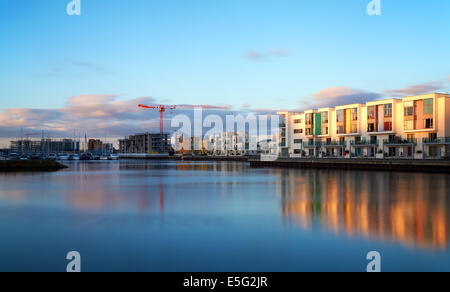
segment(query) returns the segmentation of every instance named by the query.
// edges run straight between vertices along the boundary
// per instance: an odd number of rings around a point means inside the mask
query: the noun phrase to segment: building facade
[[[402,99],[391,99],[371,101],[364,104],[355,104],[305,111],[301,113],[289,112],[279,112],[281,119],[280,155],[284,157],[298,158],[309,157],[323,158],[327,157],[396,158],[414,158],[418,159],[433,158],[450,158],[450,95],[446,94],[431,93],[417,96],[406,97]]]
[[[148,154],[155,153],[168,153],[171,149],[169,142],[169,135],[166,133],[161,134],[157,134],[143,133],[129,136],[124,139],[119,140],[119,153],[144,153]]]
[[[80,142],[72,139],[63,139],[59,141],[49,139],[35,140],[26,139],[22,140],[11,141],[10,151],[11,153],[24,154],[40,153],[41,154],[51,153],[80,152]]]

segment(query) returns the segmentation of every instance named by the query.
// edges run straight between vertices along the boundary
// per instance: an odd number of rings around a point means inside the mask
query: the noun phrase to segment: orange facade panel
[[[415,103],[415,113],[416,119],[415,128],[416,130],[420,130],[424,129],[424,101],[422,100],[417,100]]]

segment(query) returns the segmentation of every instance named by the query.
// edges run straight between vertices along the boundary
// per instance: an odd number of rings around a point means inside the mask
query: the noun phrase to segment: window
[[[313,115],[311,114],[306,114],[306,124],[308,125],[312,125]]]
[[[301,154],[301,150],[299,149],[294,149],[294,154]]]
[[[404,110],[404,116],[407,117],[414,116],[414,107],[410,106],[411,107],[405,107]]]
[[[352,124],[350,129],[351,133],[357,133],[358,132],[357,125]]]
[[[424,124],[425,129],[432,129],[433,127],[433,119],[425,119]]]
[[[384,131],[392,131],[392,122],[384,122]]]
[[[369,123],[368,126],[368,132],[375,132],[375,124],[373,123]]]
[[[302,144],[303,140],[301,139],[294,139],[294,144]]]
[[[337,129],[337,134],[345,134],[344,127],[342,126],[338,126]]]
[[[384,107],[384,117],[387,118],[392,118],[392,104],[385,104]]]
[[[322,130],[322,135],[328,135],[329,134],[328,129],[330,128],[326,127],[323,127]]]
[[[424,114],[433,114],[433,99],[427,99],[425,100],[424,101]]]
[[[303,133],[303,129],[294,129],[294,134],[302,134]]]
[[[404,121],[404,130],[414,130],[414,121],[410,120],[411,121]]]
[[[306,130],[306,134],[307,136],[311,135],[312,131],[311,132],[311,128],[307,128]]]
[[[352,109],[351,110],[351,115],[352,121],[357,121],[358,119],[358,109],[356,108]]]
[[[337,113],[337,122],[339,123],[344,122],[344,111],[342,110],[338,110]]]
[[[376,106],[369,106],[368,109],[368,119],[376,119]]]
[[[325,124],[327,124],[329,122],[328,117],[328,112],[322,112],[321,115],[322,119],[322,123]]]
[[[302,120],[300,119],[296,119],[295,121],[294,119],[294,124],[301,124],[302,122]]]

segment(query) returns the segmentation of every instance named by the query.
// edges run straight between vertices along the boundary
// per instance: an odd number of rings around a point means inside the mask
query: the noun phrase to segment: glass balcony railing
[[[356,141],[350,141],[350,144],[353,145],[379,145],[378,140],[374,141],[368,140],[362,139],[364,140]]]
[[[310,141],[308,142],[303,142],[303,147],[307,148],[308,147],[321,147],[322,143],[320,142],[316,142]]]
[[[432,139],[428,138],[423,138],[423,143],[437,143],[435,144],[444,143],[450,143],[450,137],[445,137],[447,138],[436,138]]]
[[[322,145],[325,146],[345,146],[346,144],[345,142],[341,141],[326,141],[328,142],[323,142]]]
[[[387,139],[383,140],[383,142],[385,145],[394,144],[417,144],[417,139],[415,138],[404,139],[400,137],[396,137],[393,139]]]

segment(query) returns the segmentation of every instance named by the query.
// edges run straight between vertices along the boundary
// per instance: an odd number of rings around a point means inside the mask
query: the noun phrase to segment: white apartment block
[[[418,159],[433,158],[450,158],[450,94],[431,93],[399,99],[391,99],[371,101],[364,104],[353,104],[305,111],[301,113],[291,112],[279,112],[281,119],[280,156],[295,158],[305,158],[309,157],[322,158],[331,157],[348,158],[352,157],[367,158],[414,158]]]

